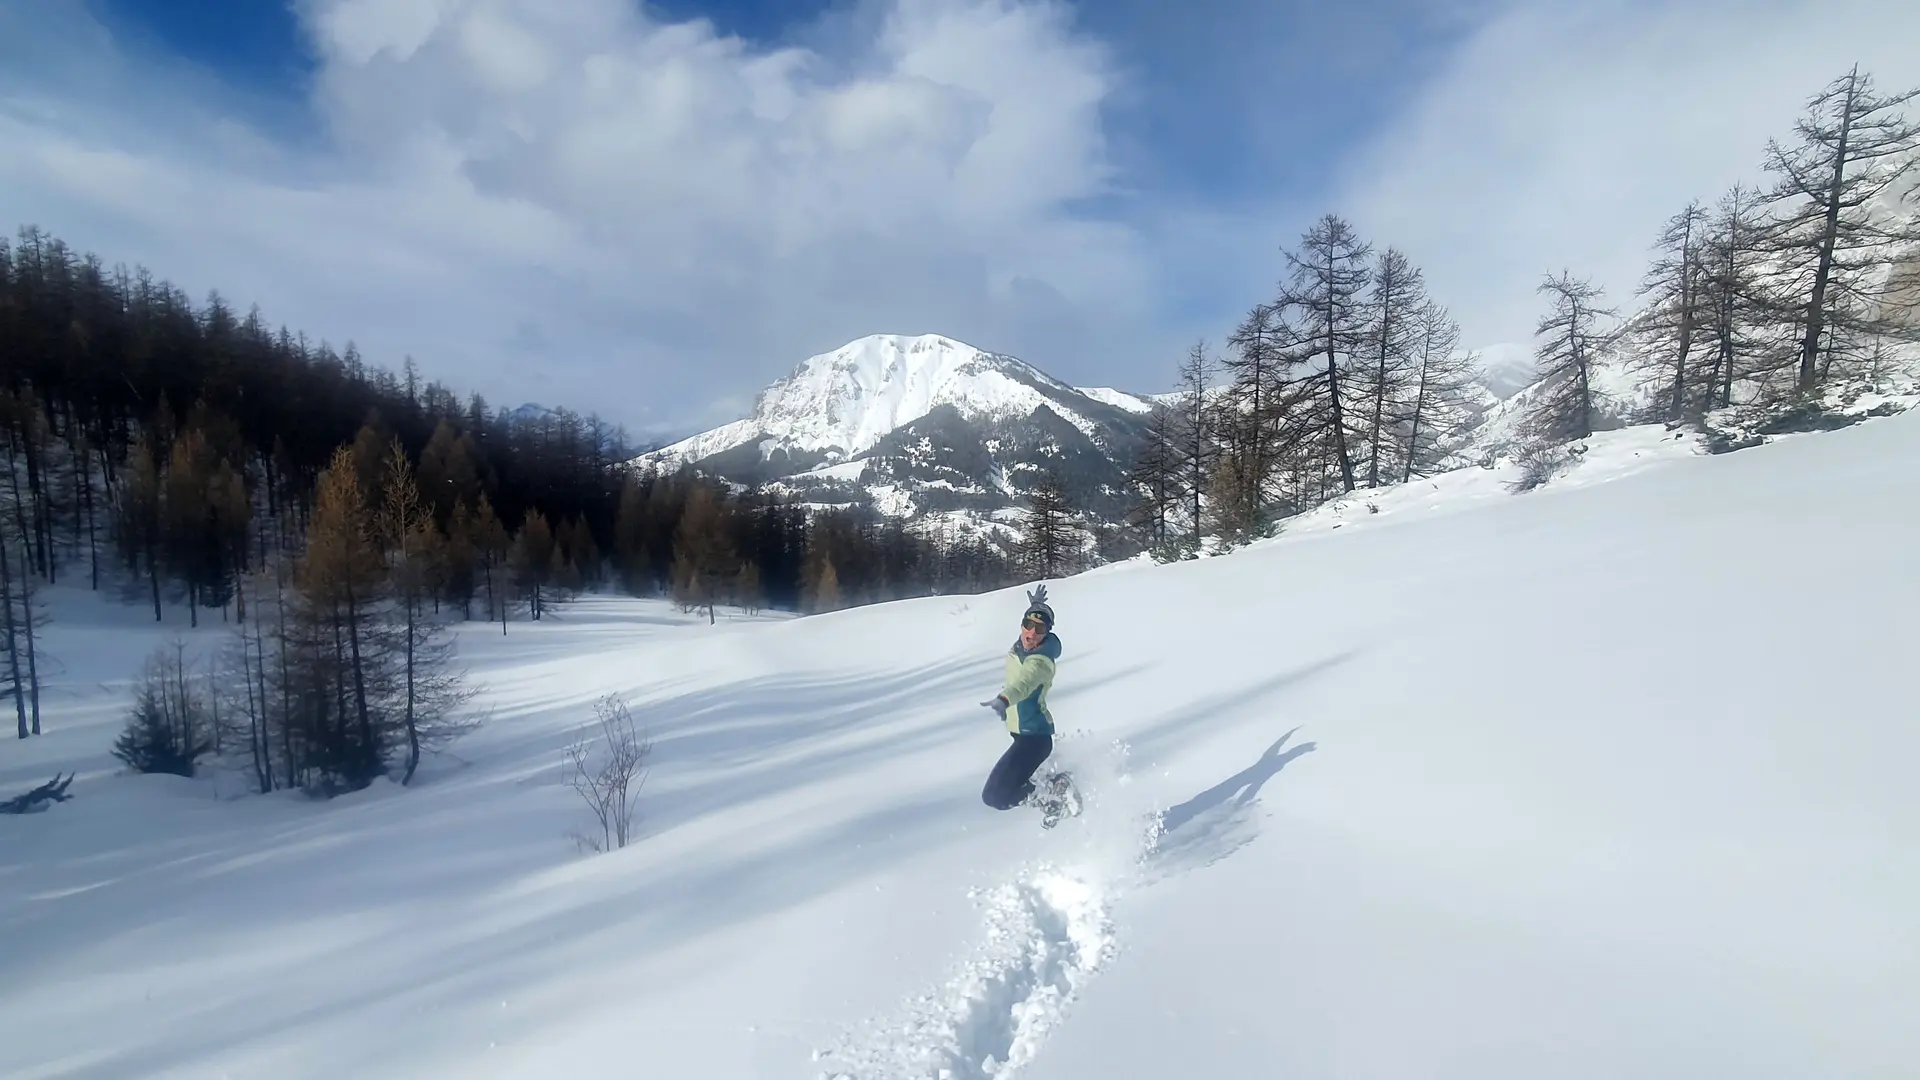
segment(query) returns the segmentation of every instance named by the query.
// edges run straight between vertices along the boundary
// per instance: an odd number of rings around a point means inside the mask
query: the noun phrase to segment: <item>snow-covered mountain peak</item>
[[[1015,358],[992,354],[942,335],[873,335],[805,360],[791,375],[767,388],[757,400],[754,418],[766,434],[780,438],[790,449],[859,453],[896,428],[923,416],[941,404],[955,404],[965,415],[1019,408],[1035,395],[1030,383],[1053,381]]]
[[[1089,434],[1097,424],[1092,415],[1116,406],[1064,383],[1012,356],[989,352],[943,335],[881,335],[862,337],[829,352],[814,355],[760,393],[751,416],[664,448],[648,457],[657,462],[696,461],[754,442],[763,460],[778,452],[839,460],[865,452],[891,432],[949,404],[968,420],[990,416],[1025,417],[1043,404]]]

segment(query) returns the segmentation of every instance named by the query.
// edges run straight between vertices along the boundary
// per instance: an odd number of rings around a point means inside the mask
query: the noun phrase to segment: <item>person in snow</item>
[[[1032,775],[1051,754],[1055,728],[1046,700],[1061,652],[1061,642],[1053,632],[1054,612],[1046,602],[1045,585],[1028,594],[1029,603],[1023,615],[1019,636],[1007,652],[1005,684],[997,696],[981,704],[997,713],[1010,733],[1011,743],[991,771],[981,794],[985,804],[1001,811],[1036,801]]]

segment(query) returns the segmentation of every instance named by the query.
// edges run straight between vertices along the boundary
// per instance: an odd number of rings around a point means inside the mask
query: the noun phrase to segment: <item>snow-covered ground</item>
[[[1090,807],[1050,833],[1031,810],[987,811],[977,790],[1005,738],[985,709],[1023,602],[1019,592],[917,600],[800,619],[693,619],[661,605],[594,599],[536,627],[479,628],[462,641],[495,719],[402,789],[386,786],[327,804],[216,792],[212,783],[115,775],[107,750],[137,660],[160,636],[127,613],[69,602],[48,646],[63,656],[43,738],[0,748],[0,797],[77,766],[73,800],[30,818],[0,818],[0,1075],[19,1077],[751,1077],[1152,1078],[1910,1077],[1920,1056],[1920,794],[1914,684],[1920,416],[1912,413],[1715,457],[1647,431],[1608,433],[1567,478],[1524,496],[1505,494],[1498,471],[1471,470],[1292,524],[1285,535],[1228,556],[1159,567],[1127,565],[1049,585],[1066,651],[1053,700]],[[562,782],[561,751],[607,691],[624,692],[658,746],[635,847],[583,856],[568,839],[587,813]]]

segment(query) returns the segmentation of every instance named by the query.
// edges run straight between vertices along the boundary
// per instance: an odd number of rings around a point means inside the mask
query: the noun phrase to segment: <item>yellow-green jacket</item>
[[[1009,733],[1052,736],[1056,731],[1047,705],[1047,697],[1061,652],[1061,642],[1050,632],[1032,652],[1024,650],[1017,638],[1007,654],[1005,684],[1000,694],[1010,703],[1005,716]]]

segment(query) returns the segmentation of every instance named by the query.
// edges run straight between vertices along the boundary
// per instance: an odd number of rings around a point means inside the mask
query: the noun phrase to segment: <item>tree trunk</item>
[[[5,634],[5,649],[18,723],[18,739],[25,739],[31,736],[19,661],[18,638],[14,617],[14,581],[9,546],[4,536],[0,534],[0,632]]]
[[[361,615],[350,579],[346,584],[348,643],[351,656],[355,715],[362,741],[363,765],[370,777],[378,756],[375,746],[361,644]]]
[[[1346,440],[1340,386],[1337,371],[1337,348],[1338,344],[1337,321],[1338,310],[1330,285],[1327,309],[1327,383],[1330,400],[1332,432],[1336,456],[1340,466],[1344,491],[1351,493],[1355,487],[1355,478]],[[1330,259],[1328,266],[1328,282],[1336,281],[1335,268]]]
[[[1817,383],[1818,372],[1816,366],[1824,324],[1825,295],[1830,281],[1834,251],[1836,244],[1847,160],[1858,85],[1857,77],[1849,82],[1830,182],[1826,197],[1824,220],[1812,292],[1806,311],[1806,320],[1801,347],[1798,388],[1802,392],[1811,390]]]
[[[408,743],[408,753],[401,784],[409,783],[419,763],[421,751],[416,712],[416,646],[418,635],[418,600],[410,596],[404,599],[406,613],[405,672],[406,695],[404,709]]]

